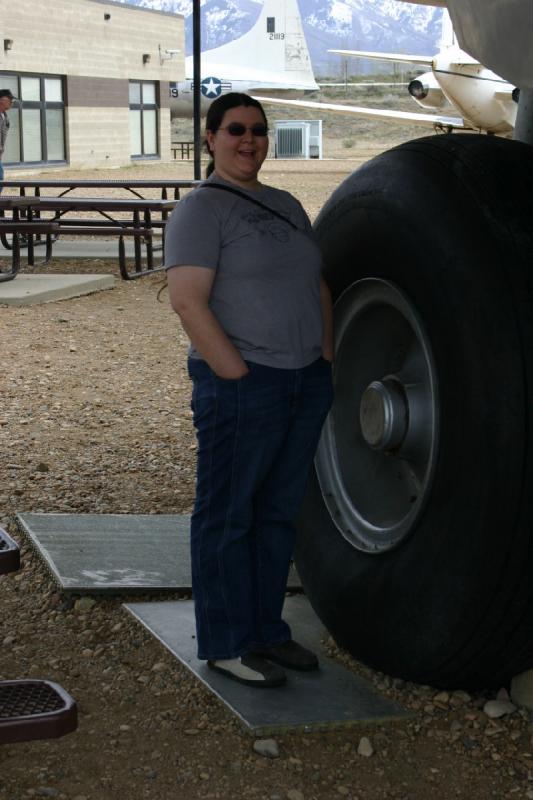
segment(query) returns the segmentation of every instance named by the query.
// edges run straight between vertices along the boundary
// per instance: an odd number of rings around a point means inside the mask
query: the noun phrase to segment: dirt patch
[[[346,730],[277,736],[280,757],[271,760],[254,752],[252,740],[233,716],[121,608],[127,597],[101,598],[87,609],[60,593],[33,550],[24,544],[22,570],[1,580],[0,678],[45,677],[58,681],[78,700],[80,716],[79,731],[61,740],[4,746],[0,751],[0,799],[13,800],[40,797],[79,800],[206,798],[276,800],[382,800],[533,798],[533,745],[529,714],[523,710],[492,720],[482,710],[489,696],[438,691],[374,673],[328,643],[331,655],[372,682],[378,690],[413,712],[409,720]],[[193,496],[195,446],[189,408],[189,385],[185,369],[186,339],[164,296],[158,303],[159,275],[90,296],[30,308],[0,308],[3,360],[0,418],[0,521],[14,537],[24,540],[14,523],[14,512],[125,513],[189,513]],[[314,162],[267,162],[264,181],[294,191],[314,218],[330,193],[351,170],[385,145],[381,140],[367,138],[355,145],[349,159]],[[192,176],[192,163],[178,162],[97,173],[99,177]],[[53,271],[118,271],[115,262],[53,262]]]

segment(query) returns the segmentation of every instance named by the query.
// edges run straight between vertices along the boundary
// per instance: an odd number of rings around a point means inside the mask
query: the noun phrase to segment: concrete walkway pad
[[[32,541],[38,553],[42,556],[58,584],[67,592],[89,592],[146,591],[191,589],[191,573],[189,547],[190,515],[71,514],[19,513],[16,519]],[[300,582],[295,570],[290,570],[289,588],[300,588]]]
[[[320,670],[312,672],[287,671],[288,682],[284,687],[260,690],[242,685],[210,670],[205,663],[197,660],[193,602],[187,601],[133,603],[124,605],[143,625],[235,713],[248,730],[258,737],[295,730],[323,730],[335,727],[349,726],[359,723],[382,722],[407,716],[407,712],[395,704],[377,694],[367,682],[327,656],[321,641],[327,634],[304,595],[286,598],[283,616],[291,627],[293,638],[316,652],[320,661]]]
[[[72,298],[115,287],[115,277],[111,275],[89,274],[30,274],[20,273],[12,280],[0,283],[0,305],[26,306],[45,303]]]

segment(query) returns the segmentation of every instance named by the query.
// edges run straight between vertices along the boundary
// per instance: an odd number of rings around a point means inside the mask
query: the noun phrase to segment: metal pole
[[[193,117],[194,131],[193,135],[194,141],[194,179],[197,180],[201,179],[201,110],[201,49],[200,0],[193,0]]]
[[[528,143],[533,144],[533,89],[521,89],[519,97],[517,115],[514,132],[514,139]]]

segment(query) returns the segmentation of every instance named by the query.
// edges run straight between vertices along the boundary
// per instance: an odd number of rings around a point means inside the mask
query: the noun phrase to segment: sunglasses
[[[221,127],[217,130],[226,130],[229,135],[236,137],[243,136],[248,129],[254,137],[266,137],[268,134],[268,129],[267,125],[260,123],[255,124],[251,126],[246,126],[242,123],[237,122],[233,122],[224,127]]]

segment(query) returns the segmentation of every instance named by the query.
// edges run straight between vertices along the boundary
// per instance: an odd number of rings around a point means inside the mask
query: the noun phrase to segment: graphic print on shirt
[[[249,211],[240,216],[244,220],[254,227],[260,235],[272,237],[277,241],[281,243],[285,243],[289,241],[290,228],[288,224],[278,220],[272,214],[267,211],[258,210]]]

